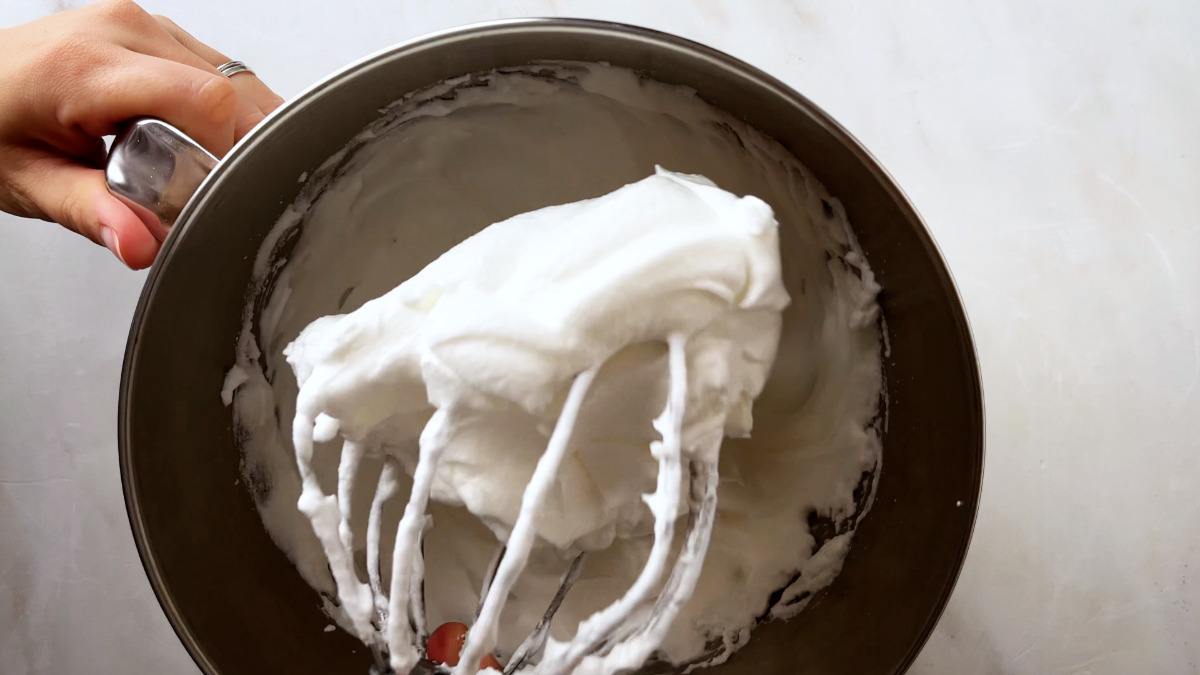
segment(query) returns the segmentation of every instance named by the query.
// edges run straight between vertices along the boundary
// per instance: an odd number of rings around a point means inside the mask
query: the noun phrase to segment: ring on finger
[[[248,73],[252,75],[255,73],[244,63],[236,60],[231,60],[217,67],[218,72],[228,78],[240,73]]]

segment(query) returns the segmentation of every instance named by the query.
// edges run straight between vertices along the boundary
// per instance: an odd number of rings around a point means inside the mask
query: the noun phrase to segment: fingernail
[[[104,244],[122,263],[127,265],[121,253],[119,240],[114,230],[106,226],[102,226],[100,232],[101,238]]]

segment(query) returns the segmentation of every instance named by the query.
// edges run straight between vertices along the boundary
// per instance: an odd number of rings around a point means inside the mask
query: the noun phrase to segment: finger
[[[109,0],[97,5],[96,9],[107,17],[110,30],[116,31],[111,37],[118,44],[135,53],[184,64],[206,72],[213,76],[221,77],[214,65],[179,42],[172,33],[167,31],[159,21],[135,3],[128,0]],[[257,118],[258,112],[253,103],[241,103],[242,95],[238,92],[238,104],[234,110],[235,122],[253,112]]]
[[[154,17],[159,24],[183,46],[203,59],[215,68],[230,61],[229,57],[199,40],[165,16],[157,15]],[[240,83],[248,98],[265,113],[270,113],[284,101],[255,75],[250,73],[244,73],[230,79]]]
[[[218,72],[217,67],[206,59],[183,44],[159,22],[152,20],[152,29],[127,42],[128,46],[139,53],[189,65],[221,77],[226,77]],[[249,96],[244,85],[231,78],[227,78],[238,95],[234,116],[234,141],[238,140],[266,116],[265,114]]]
[[[124,51],[110,67],[94,70],[81,85],[82,90],[63,104],[58,113],[65,126],[76,126],[91,136],[99,137],[113,133],[118,125],[134,117],[149,116],[165,120],[179,128],[215,155],[223,156],[234,143],[234,118],[238,96],[237,92],[226,77],[173,61]]]
[[[241,103],[237,117],[235,134],[239,138],[251,129],[265,116],[282,104],[283,99],[276,94],[253,73],[243,72],[229,78],[234,86],[238,89]],[[163,29],[185,48],[196,55],[214,68],[229,62],[229,57],[199,40],[165,16],[155,15],[155,19]]]
[[[24,200],[36,208],[36,215],[59,223],[106,247],[131,269],[142,269],[151,265],[159,249],[159,242],[136,214],[108,191],[103,171],[81,165],[68,158],[47,153],[38,159],[25,165],[15,183]]]

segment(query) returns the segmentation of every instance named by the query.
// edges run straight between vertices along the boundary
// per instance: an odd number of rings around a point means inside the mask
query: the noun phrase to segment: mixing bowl
[[[120,463],[129,518],[146,572],[168,618],[200,668],[210,675],[366,673],[372,660],[364,647],[344,632],[322,633],[328,623],[317,598],[267,535],[241,477],[240,453],[230,414],[218,395],[233,358],[256,254],[277,218],[302,188],[296,177],[313,171],[379,115],[379,110],[410,92],[454,76],[544,60],[601,61],[636,70],[659,81],[691,87],[706,101],[747,121],[791,150],[842,201],[883,290],[880,298],[891,344],[884,362],[888,402],[874,506],[861,522],[841,575],[796,619],[758,627],[748,645],[713,675],[807,673],[870,675],[901,673],[912,663],[946,603],[966,553],[979,497],[983,447],[982,389],[969,328],[952,279],[919,216],[884,170],[850,135],[816,106],[771,76],[709,48],[668,35],[617,24],[558,19],[497,22],[437,34],[386,50],[340,71],[282,107],[217,165],[179,215],[142,292],[128,342],[120,393]]]

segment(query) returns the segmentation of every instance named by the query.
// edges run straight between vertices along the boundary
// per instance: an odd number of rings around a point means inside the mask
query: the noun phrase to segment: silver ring
[[[220,74],[226,76],[227,78],[242,72],[254,74],[252,70],[247,65],[240,61],[234,60],[226,63],[218,67],[217,69]]]

